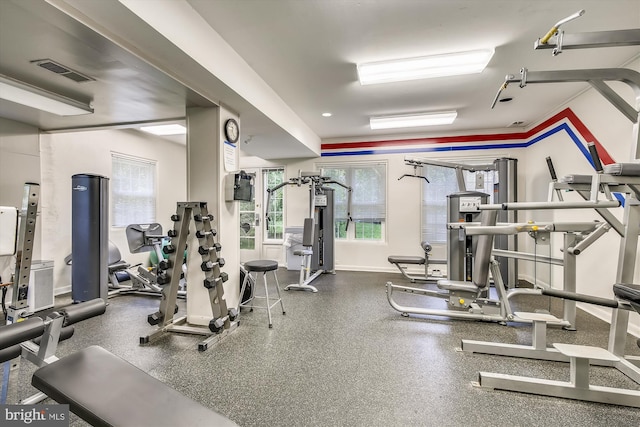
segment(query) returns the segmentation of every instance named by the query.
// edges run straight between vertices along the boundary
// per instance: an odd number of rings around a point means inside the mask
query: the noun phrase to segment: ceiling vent
[[[526,124],[522,121],[515,121],[513,122],[507,126],[508,128],[515,127],[524,127],[525,125]]]
[[[62,76],[79,83],[96,80],[71,69],[63,65],[49,59],[42,59],[38,60],[29,61],[45,69],[54,73]]]

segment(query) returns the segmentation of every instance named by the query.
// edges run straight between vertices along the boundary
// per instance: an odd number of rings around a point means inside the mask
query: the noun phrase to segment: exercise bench
[[[71,412],[94,426],[130,426],[134,427],[153,426],[237,426],[232,421],[174,390],[128,362],[98,346],[92,346],[58,359],[52,352],[56,349],[61,330],[79,321],[101,314],[106,310],[104,300],[97,299],[53,312],[46,320],[37,317],[0,327],[0,351],[3,361],[21,354],[39,367],[32,376],[31,384],[43,393],[39,400],[22,401],[21,403],[34,403],[48,397],[61,404],[68,404]],[[42,346],[33,342],[39,338]]]
[[[432,250],[431,244],[425,241],[422,241],[421,246],[424,252],[424,257],[416,256],[402,256],[392,255],[388,256],[388,262],[395,265],[405,278],[409,279],[411,283],[415,283],[417,281],[423,281],[423,282],[440,280],[444,276],[430,276],[428,269],[431,264],[439,264],[446,265],[447,261],[438,259],[430,259],[429,255]],[[419,276],[411,275],[407,273],[407,265],[424,265],[424,276]]]

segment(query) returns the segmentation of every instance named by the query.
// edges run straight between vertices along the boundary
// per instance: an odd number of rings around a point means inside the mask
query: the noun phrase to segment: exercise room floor
[[[390,280],[397,284],[409,284],[400,274],[341,272],[335,275],[323,275],[313,283],[320,292],[282,291],[287,316],[280,314],[278,305],[272,309],[273,329],[269,329],[265,310],[242,311],[239,328],[203,353],[197,350],[198,336],[168,334],[150,345],[139,346],[139,338],[156,330],[146,322],[146,315],[157,310],[159,298],[131,295],[112,298],[106,314],[77,324],[75,336],[60,345],[58,354],[62,356],[90,345],[100,345],[183,393],[233,420],[240,426],[445,426],[481,425],[486,426],[640,426],[640,409],[483,389],[474,386],[479,371],[532,376],[568,381],[569,364],[457,352],[462,338],[526,344],[531,344],[530,327],[522,324],[504,325],[430,317],[403,317],[387,303],[384,284]],[[606,348],[609,330],[607,324],[578,310],[577,332],[550,329],[547,341],[594,345]],[[640,386],[613,368],[592,367],[592,384],[640,390]],[[551,309],[552,313],[561,317],[561,304],[546,297],[516,297],[516,310]],[[393,294],[401,304],[444,307],[443,300],[406,294]],[[281,287],[297,281],[298,273],[279,269]],[[627,339],[627,354],[640,355],[634,339]],[[30,368],[23,362],[20,376],[26,380]],[[29,396],[34,389],[22,387],[20,397]],[[71,426],[86,425],[73,415]],[[69,297],[56,300],[61,306],[69,303]],[[180,313],[184,313],[184,301],[180,301]]]

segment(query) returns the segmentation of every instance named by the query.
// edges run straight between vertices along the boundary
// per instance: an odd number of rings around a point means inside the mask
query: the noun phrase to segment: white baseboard
[[[71,285],[67,285],[69,286],[59,287],[54,289],[54,296],[57,296],[71,293],[72,290]]]
[[[400,273],[395,267],[391,266],[387,267],[387,266],[381,267],[383,266],[368,266],[366,267],[354,265],[336,265],[336,271],[345,271],[368,272],[382,272],[391,273],[395,272]]]
[[[524,274],[520,274],[518,277],[519,280],[523,280],[528,282],[529,283],[543,287],[547,287],[545,288],[552,287],[548,283],[539,279],[536,282],[536,278],[533,276]]]
[[[348,271],[371,272],[375,272],[396,273],[401,274],[397,267],[393,265],[389,264],[389,266],[365,266],[343,265],[337,265],[336,268],[337,271]],[[424,276],[424,267],[420,268],[413,268],[409,267],[406,271],[408,274],[418,276]],[[446,273],[446,264],[439,269]]]
[[[607,308],[584,303],[577,303],[577,307],[589,314],[599,319],[611,324],[611,310]],[[627,332],[632,335],[636,337],[640,338],[640,326],[636,324],[632,324],[630,321]]]

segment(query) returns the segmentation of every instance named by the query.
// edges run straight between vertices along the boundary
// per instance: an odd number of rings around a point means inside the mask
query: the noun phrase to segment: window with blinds
[[[422,182],[422,223],[421,232],[422,240],[432,243],[447,243],[447,229],[448,195],[461,191],[458,186],[455,169],[429,165],[423,165],[423,174],[429,179],[430,183]],[[469,172],[463,171],[466,190],[483,192],[489,194],[489,199],[488,203],[492,203],[496,171]],[[478,188],[476,183],[477,174],[483,174],[482,187]],[[472,162],[464,162],[472,165]]]
[[[123,155],[116,153],[112,153],[112,170],[110,183],[112,212],[111,213],[111,222],[113,227],[124,227],[134,223],[145,224],[155,222],[156,218],[156,161]]]
[[[386,204],[386,163],[374,163],[340,164],[337,165],[327,164],[319,165],[323,172],[323,176],[327,176],[352,188],[351,216],[354,222],[346,230],[348,199],[348,191],[334,184],[332,186],[336,190],[334,194],[335,214],[335,237],[339,239],[373,240],[377,241],[384,240],[385,236]]]

